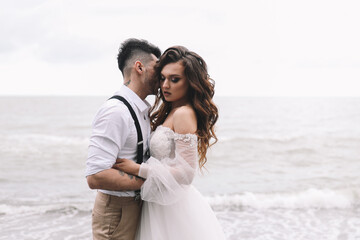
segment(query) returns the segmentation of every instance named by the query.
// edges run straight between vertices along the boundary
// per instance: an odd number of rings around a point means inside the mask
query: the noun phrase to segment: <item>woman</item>
[[[116,168],[128,173],[147,179],[141,189],[141,195],[144,202],[137,238],[143,240],[160,240],[225,239],[221,228],[213,212],[207,202],[191,184],[198,166],[203,167],[206,162],[206,154],[211,138],[217,139],[213,129],[218,117],[218,111],[212,100],[214,93],[214,87],[208,74],[205,61],[198,55],[181,46],[176,46],[166,50],[159,60],[155,69],[157,78],[160,82],[160,89],[152,109],[151,120],[153,132],[150,142],[150,148],[151,156],[147,162],[140,165],[130,160],[124,159],[119,159]]]

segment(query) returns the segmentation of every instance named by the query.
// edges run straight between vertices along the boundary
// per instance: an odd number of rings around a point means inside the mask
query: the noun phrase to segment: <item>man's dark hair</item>
[[[160,49],[156,46],[152,44],[151,44],[145,40],[141,40],[133,38],[131,38],[126,40],[121,44],[117,58],[118,62],[118,66],[124,77],[125,69],[129,63],[128,59],[129,60],[135,56],[138,55],[137,57],[142,58],[141,60],[146,61],[146,58],[147,59],[151,60],[150,55],[153,54],[158,58],[160,57],[161,53]]]

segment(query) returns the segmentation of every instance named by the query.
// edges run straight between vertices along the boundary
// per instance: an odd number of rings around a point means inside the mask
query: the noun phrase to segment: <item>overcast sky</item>
[[[183,45],[201,55],[208,64],[211,77],[216,81],[216,95],[258,96],[360,96],[360,1],[337,0],[303,0],[299,1],[285,0],[245,0],[233,1],[185,0],[173,2],[165,0],[150,1],[88,0],[0,0],[0,95],[110,95],[118,89],[122,83],[122,76],[117,68],[116,55],[121,42],[130,37],[146,39],[160,47],[162,51],[173,45]]]

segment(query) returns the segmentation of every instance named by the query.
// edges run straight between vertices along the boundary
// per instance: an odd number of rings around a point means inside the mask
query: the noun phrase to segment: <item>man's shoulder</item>
[[[108,100],[102,104],[97,113],[95,119],[103,118],[116,120],[119,119],[124,119],[128,120],[131,116],[128,109],[125,104],[117,99],[110,99]]]

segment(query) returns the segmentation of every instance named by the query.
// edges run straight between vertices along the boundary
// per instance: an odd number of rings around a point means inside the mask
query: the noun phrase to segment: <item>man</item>
[[[130,175],[112,168],[118,158],[127,158],[136,161],[137,155],[137,130],[129,110],[124,103],[116,99],[108,99],[98,111],[93,123],[93,130],[88,151],[88,158],[86,164],[86,173],[88,185],[92,189],[99,189],[96,198],[92,215],[93,240],[112,239],[130,240],[134,239],[141,211],[141,199],[136,198],[134,190],[139,190],[144,180],[134,176]],[[145,153],[149,145],[150,127],[148,113],[150,105],[145,99],[148,95],[154,94],[157,88],[154,76],[154,66],[161,54],[160,49],[144,40],[128,39],[120,46],[118,57],[118,65],[123,75],[124,85],[115,95],[121,96],[127,100],[136,114],[143,136],[143,152]]]

